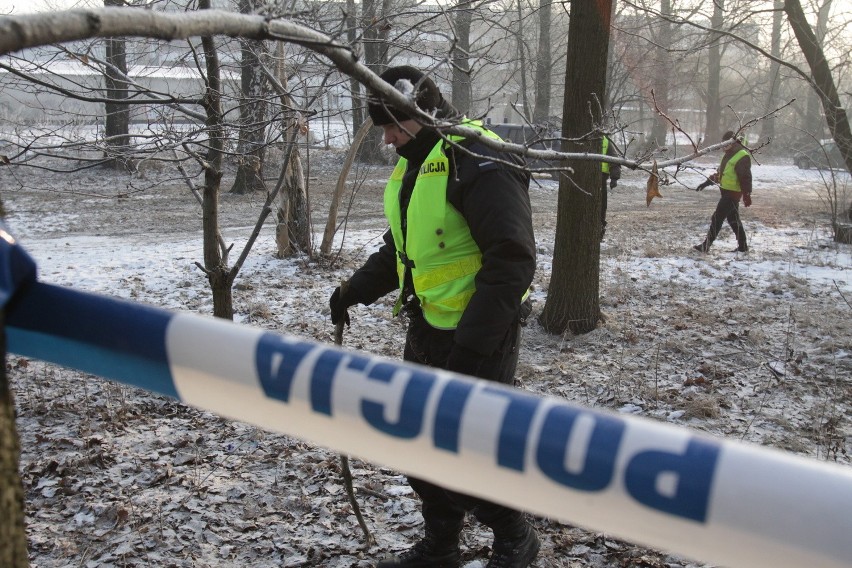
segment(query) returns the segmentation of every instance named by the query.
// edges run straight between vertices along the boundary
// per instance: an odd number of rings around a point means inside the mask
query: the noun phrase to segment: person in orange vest
[[[601,162],[602,179],[601,190],[601,233],[600,237],[603,241],[607,223],[606,218],[608,202],[608,185],[610,190],[616,187],[621,175],[621,165],[616,163]],[[602,149],[601,154],[609,156],[620,156],[620,153],[613,142],[605,135],[602,141]]]
[[[350,321],[346,308],[358,304],[368,305],[393,291],[398,295],[393,313],[408,316],[404,360],[510,385],[514,384],[523,321],[531,309],[528,296],[536,265],[536,248],[528,190],[530,175],[520,157],[494,150],[477,141],[481,138],[500,139],[477,121],[464,118],[443,97],[433,79],[411,65],[388,68],[380,77],[438,119],[453,120],[479,133],[479,137],[442,136],[435,129],[422,124],[375,93],[368,93],[368,112],[374,124],[383,130],[385,144],[392,145],[400,158],[385,188],[384,203],[389,225],[383,244],[352,276],[345,287],[337,287],[328,302],[333,323]],[[459,493],[411,475],[407,482],[420,498],[424,527],[423,537],[408,550],[379,562],[376,568],[459,568],[462,564],[460,537],[468,513],[490,528],[494,536],[487,568],[526,568],[537,555],[541,544],[536,532],[522,512],[481,498]]]
[[[724,153],[717,171],[710,175],[708,179],[696,188],[698,192],[711,185],[718,184],[721,192],[721,197],[711,218],[709,230],[703,242],[693,247],[696,251],[707,253],[722,227],[726,220],[737,238],[738,247],[732,252],[748,252],[749,248],[746,233],[741,221],[739,211],[739,204],[741,199],[746,208],[752,205],[751,197],[752,189],[751,156],[747,149],[738,138]],[[734,137],[734,131],[727,131],[723,136],[722,141],[727,141]]]

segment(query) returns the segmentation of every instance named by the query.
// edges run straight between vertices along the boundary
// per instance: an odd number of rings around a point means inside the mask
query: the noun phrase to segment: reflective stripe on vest
[[[608,153],[609,141],[608,137],[604,136],[602,144],[602,154],[607,155]],[[610,174],[610,162],[601,162],[601,169],[604,174]]]
[[[741,149],[731,157],[725,165],[725,169],[720,176],[720,187],[725,190],[737,192],[742,192],[741,187],[735,169],[736,164],[743,158],[750,155],[746,149]]]
[[[432,149],[422,164],[416,180],[407,211],[407,233],[403,236],[399,197],[403,176],[407,167],[407,159],[400,158],[385,188],[384,207],[397,251],[397,269],[401,291],[404,284],[406,266],[400,252],[410,261],[415,291],[427,322],[434,327],[441,329],[455,329],[475,290],[474,278],[481,267],[481,252],[471,236],[466,220],[446,199],[449,164],[442,139]],[[497,135],[483,128],[480,121],[465,121],[461,125],[482,131],[483,135],[500,140]],[[395,316],[401,307],[402,295],[393,310]],[[463,137],[453,135],[448,137],[453,142],[462,141]]]

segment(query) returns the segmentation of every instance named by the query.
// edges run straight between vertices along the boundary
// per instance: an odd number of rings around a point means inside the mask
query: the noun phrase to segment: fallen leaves
[[[646,205],[649,207],[654,197],[662,197],[659,191],[659,179],[657,163],[654,160],[651,172],[648,179],[646,189]]]

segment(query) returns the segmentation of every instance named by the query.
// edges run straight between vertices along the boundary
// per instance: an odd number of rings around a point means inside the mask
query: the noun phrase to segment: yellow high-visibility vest
[[[735,169],[736,164],[743,158],[750,155],[746,149],[741,149],[731,157],[726,164],[724,170],[720,174],[720,186],[721,188],[729,191],[740,192],[742,191]]]

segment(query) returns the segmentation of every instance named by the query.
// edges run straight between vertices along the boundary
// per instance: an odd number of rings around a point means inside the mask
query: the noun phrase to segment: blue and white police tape
[[[20,291],[7,308],[8,347],[11,352],[60,364],[174,397],[190,405],[308,441],[503,504],[705,561],[745,567],[850,567],[852,563],[852,468],[815,461],[752,445],[716,439],[672,425],[575,406],[555,397],[542,397],[503,386],[192,314],[178,313],[34,282]]]

